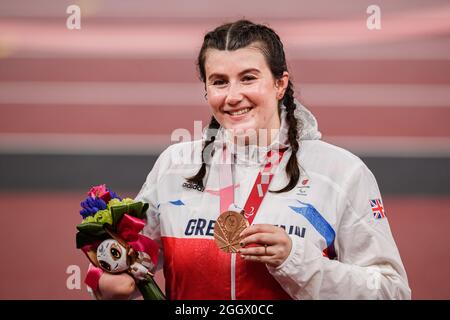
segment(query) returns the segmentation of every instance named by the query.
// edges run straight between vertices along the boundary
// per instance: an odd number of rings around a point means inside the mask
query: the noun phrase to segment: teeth
[[[239,115],[245,114],[246,113],[250,111],[252,109],[250,108],[244,108],[246,109],[242,109],[238,111],[233,112],[229,112],[230,114],[234,116]]]

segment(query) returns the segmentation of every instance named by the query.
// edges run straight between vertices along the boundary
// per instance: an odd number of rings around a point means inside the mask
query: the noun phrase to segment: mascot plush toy
[[[159,250],[159,246],[156,242],[140,233],[145,226],[146,212],[148,208],[148,204],[140,202],[127,198],[122,200],[104,185],[92,187],[88,194],[88,198],[81,202],[82,209],[80,213],[84,219],[77,227],[76,244],[86,255],[92,264],[89,269],[85,280],[86,284],[96,292],[98,288],[99,279],[103,272],[116,274],[126,272],[133,276],[144,299],[157,300],[165,300],[164,295],[154,280],[154,272],[156,268]]]

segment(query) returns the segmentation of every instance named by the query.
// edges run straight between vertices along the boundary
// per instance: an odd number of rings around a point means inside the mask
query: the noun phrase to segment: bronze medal
[[[238,235],[249,225],[247,220],[242,213],[240,213],[233,211],[226,211],[220,215],[215,224],[214,229],[214,235],[215,241],[219,248],[223,251],[230,253],[235,253],[239,250],[240,246],[239,244],[241,239]]]

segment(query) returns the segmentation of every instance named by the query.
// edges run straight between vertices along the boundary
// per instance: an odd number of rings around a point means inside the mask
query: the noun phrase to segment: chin
[[[233,130],[246,132],[249,131],[253,131],[257,130],[257,127],[253,121],[245,121],[247,122],[238,123],[234,122],[229,122],[225,124],[225,128]]]
[[[258,132],[256,128],[254,127],[232,127],[230,128],[229,128],[236,137],[243,136],[251,136],[258,135]]]
[[[236,138],[235,143],[240,144],[242,143],[247,144],[257,144],[258,138],[258,133],[256,128],[252,126],[253,127],[243,126],[234,126],[227,129],[232,131],[232,135]]]

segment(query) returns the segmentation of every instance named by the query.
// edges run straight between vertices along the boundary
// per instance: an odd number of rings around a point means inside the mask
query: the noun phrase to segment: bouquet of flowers
[[[127,272],[133,276],[144,299],[153,300],[165,300],[164,295],[154,280],[153,273],[156,268],[159,249],[157,242],[139,233],[145,225],[146,214],[148,203],[136,202],[129,198],[122,199],[104,185],[100,185],[91,188],[86,199],[80,203],[82,208],[80,212],[84,220],[77,226],[78,232],[76,236],[76,246],[84,252],[94,267],[90,267],[85,281],[92,289],[97,290],[98,282],[102,272],[117,273]]]

